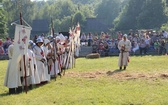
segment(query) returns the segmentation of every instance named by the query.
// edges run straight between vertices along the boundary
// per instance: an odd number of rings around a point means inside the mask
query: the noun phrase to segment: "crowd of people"
[[[52,77],[55,78],[58,76],[61,76],[61,72],[62,74],[66,69],[73,68],[75,63],[75,56],[78,56],[77,49],[78,51],[77,45],[75,46],[76,41],[75,40],[76,36],[70,36],[69,38],[65,36],[60,33],[56,37],[52,36],[44,37],[42,35],[38,36],[34,40],[29,40],[27,52],[26,52],[25,56],[16,58],[17,57],[13,54],[19,52],[20,51],[14,52],[15,48],[15,43],[14,41],[8,45],[8,50],[6,50],[9,57],[9,61],[5,78],[4,85],[9,88],[9,94],[12,94],[19,93],[23,91],[23,89],[32,89],[33,86],[40,86],[49,82]],[[15,67],[11,66],[15,63]],[[15,58],[17,61],[16,63]],[[29,87],[27,88],[24,87]]]
[[[12,38],[11,40],[8,36],[4,42],[2,41],[4,40],[0,39],[0,55],[8,55],[8,48],[10,44],[11,46],[12,42]]]
[[[152,51],[153,52],[156,54],[160,55],[167,54],[168,52],[168,44],[167,42],[168,34],[166,31],[158,32],[151,30],[135,30],[137,31],[130,30],[128,34],[128,40],[130,40],[132,46],[130,52],[133,54],[145,55]],[[123,33],[119,31],[120,32],[116,32],[116,35],[111,35],[107,33],[102,32],[100,35],[96,34],[88,33],[88,35],[87,35],[84,33],[82,33],[81,38],[81,45],[93,46],[92,47],[92,52],[95,53],[99,53],[102,55],[108,56],[109,53],[119,53],[118,47],[118,43],[122,38],[124,34]]]

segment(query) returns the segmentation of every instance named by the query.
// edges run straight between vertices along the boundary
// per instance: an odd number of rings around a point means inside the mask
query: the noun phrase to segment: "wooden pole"
[[[56,58],[56,44],[55,46],[56,42],[54,41],[57,41],[53,39],[53,43],[54,57],[54,61],[53,59],[54,65],[54,74],[55,78],[54,76],[56,82],[56,66],[55,68],[56,64],[55,66]],[[51,29],[52,33],[50,33],[54,36],[52,37],[55,37],[54,32],[54,27],[52,17],[51,19]]]
[[[27,95],[27,79],[26,78],[27,74],[26,69],[25,58],[25,54],[23,54],[24,67],[25,75],[24,74],[25,84],[25,88],[24,88]],[[22,11],[21,9],[21,4],[20,7],[20,25],[23,25],[22,14],[21,10]]]

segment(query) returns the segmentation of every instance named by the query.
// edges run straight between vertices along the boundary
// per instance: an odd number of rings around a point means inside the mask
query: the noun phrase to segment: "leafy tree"
[[[95,11],[95,13],[97,16],[97,18],[100,18],[106,20],[106,24],[110,24],[108,23],[112,24],[113,20],[119,15],[120,8],[119,4],[121,3],[117,0],[103,0],[98,6]]]
[[[74,14],[77,9],[75,5],[74,5],[72,1],[68,0],[57,0],[59,1],[55,3],[55,7],[57,7],[55,9],[59,10],[59,13],[57,15],[58,17],[57,18],[61,19],[68,16],[71,16],[71,14]]]
[[[82,5],[78,4],[78,11],[80,11],[85,17],[86,18],[90,17],[88,18],[92,17],[96,17],[94,14],[95,9],[94,8],[93,6],[86,4],[87,5]]]
[[[0,7],[0,21],[1,19],[0,24],[0,38],[5,38],[7,34],[7,20],[5,16],[5,12],[3,8],[4,7]],[[1,5],[2,3],[4,1],[0,0]]]
[[[78,11],[77,11],[74,16],[73,21],[73,22],[75,25],[79,22],[82,30],[83,28],[84,30],[85,21],[86,23],[86,18],[83,14],[82,12]]]
[[[59,26],[60,28],[59,29],[59,33],[60,31],[65,32],[69,31],[69,29],[71,26],[71,16],[66,16],[68,17],[64,17],[61,22],[61,25]]]
[[[27,22],[28,23],[31,25],[33,19],[35,19],[36,12],[37,10],[35,9],[37,9],[34,2],[30,2],[30,0],[5,0],[4,3],[4,7],[5,11],[8,11],[4,14],[7,16],[8,25],[7,25],[9,29],[8,32],[9,36],[12,37],[14,36],[15,27],[10,25],[12,24],[11,23],[15,21],[17,21],[19,24],[18,20],[19,22],[20,15],[19,17],[20,13],[21,12],[22,12],[22,16]]]
[[[137,18],[142,11],[142,7],[143,3],[147,0],[130,0],[125,6],[118,17],[116,18],[114,22],[115,28],[117,30],[124,30],[135,29],[139,28],[137,26]]]
[[[155,28],[160,28],[161,25],[166,22],[167,18],[166,14],[165,13],[165,3],[163,1],[165,0],[130,0],[128,3],[117,18],[116,18],[114,22],[116,31],[117,30],[122,30],[137,29],[148,28],[146,29]]]
[[[164,5],[162,1],[160,0],[146,0],[146,2],[144,2],[144,4],[142,8],[143,12],[140,13],[137,19],[138,21],[138,28],[148,28],[146,29],[155,28],[160,28],[163,23],[165,23],[167,18],[164,12]]]
[[[78,22],[82,24],[83,24],[86,18],[84,16],[80,11],[77,11],[74,16],[73,20],[74,24],[77,24]]]
[[[62,31],[61,28],[61,21],[59,19],[55,19],[54,22],[54,26],[55,32],[59,32]]]

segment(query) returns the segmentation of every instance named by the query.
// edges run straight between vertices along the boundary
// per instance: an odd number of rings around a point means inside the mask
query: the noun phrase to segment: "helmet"
[[[43,44],[43,42],[42,38],[38,38],[36,41],[36,43],[42,42]]]
[[[49,43],[51,42],[47,39],[44,39],[44,44],[47,45],[45,44]]]

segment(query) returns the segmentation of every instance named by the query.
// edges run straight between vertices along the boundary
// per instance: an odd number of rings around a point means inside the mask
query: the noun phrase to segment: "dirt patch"
[[[160,74],[160,77],[163,78],[168,78],[168,73],[164,73],[166,74]]]
[[[157,78],[168,79],[168,73],[131,73],[125,72],[122,72],[118,73],[114,73],[116,74],[109,76],[116,79],[128,80],[137,79],[156,79]]]
[[[76,72],[70,72],[66,73],[66,76],[75,77],[89,78],[97,78],[101,76],[105,75],[105,71],[104,73],[102,72],[97,71],[95,72],[80,72],[82,73]]]
[[[117,70],[119,71],[113,70],[115,71],[110,71],[106,72],[104,71],[88,72],[67,72],[66,75],[68,77],[73,77],[88,78],[97,78],[104,77],[108,77],[121,80],[126,80],[141,79],[156,79],[154,78],[168,79],[168,73],[132,73],[125,71],[121,71]]]

